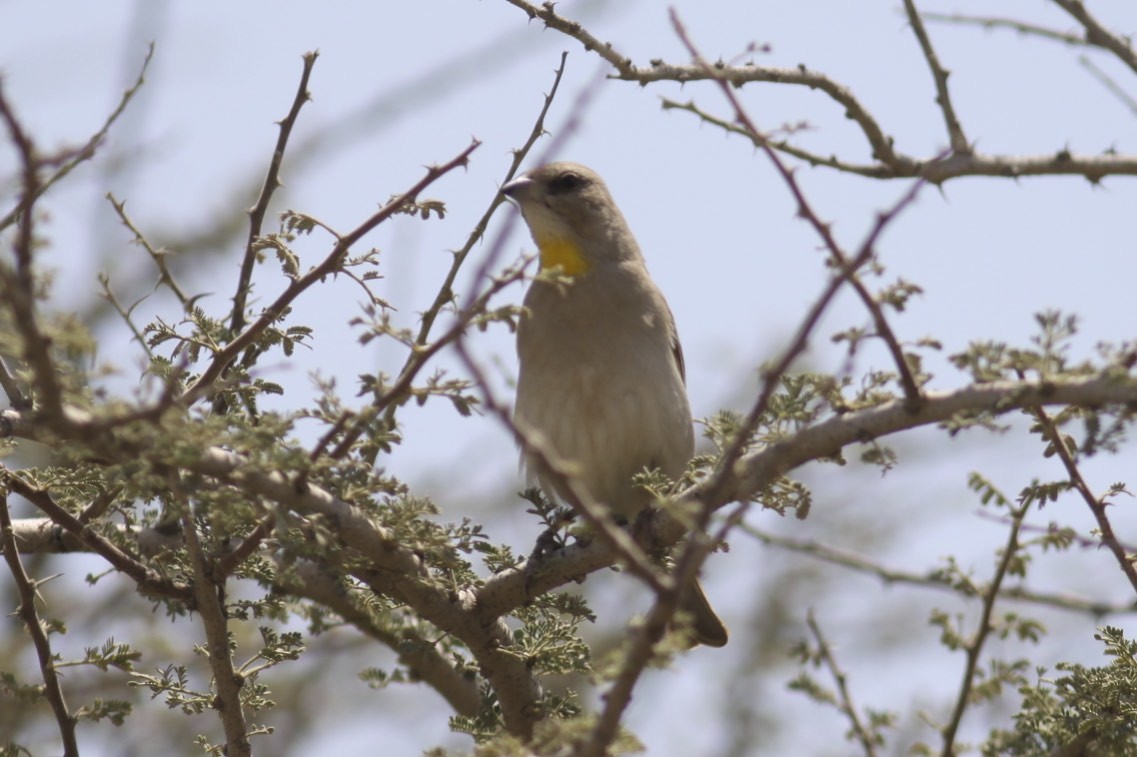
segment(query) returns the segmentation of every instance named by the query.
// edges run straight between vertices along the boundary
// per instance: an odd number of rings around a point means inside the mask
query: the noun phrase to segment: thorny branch
[[[958,154],[966,154],[971,152],[971,148],[957,116],[949,93],[948,82],[949,72],[943,68],[927,34],[922,20],[913,0],[904,0],[904,6],[907,17],[932,74],[937,93],[936,102],[942,112],[952,151]]]
[[[1122,571],[1133,588],[1137,592],[1137,568],[1134,564],[1134,556],[1127,553],[1114,531],[1106,510],[1109,504],[1106,500],[1095,495],[1083,477],[1067,441],[1048,414],[1040,408],[1030,410],[1041,428],[1045,440],[1061,461],[1074,488],[1086,503],[1094,517],[1101,535],[1101,542],[1115,557]]]
[[[862,164],[808,151],[783,140],[770,142],[772,147],[809,163],[878,179],[921,178],[936,185],[963,176],[1019,177],[1045,175],[1075,175],[1097,182],[1106,176],[1137,176],[1137,156],[1111,153],[1096,156],[1076,154],[1066,149],[1057,149],[1052,153],[1032,156],[986,155],[973,149],[959,150],[953,141],[953,152],[948,159],[913,157],[896,151],[892,137],[848,87],[821,73],[802,65],[791,68],[766,66],[714,64],[710,69],[697,65],[674,65],[655,59],[646,66],[638,66],[609,42],[601,42],[581,25],[557,14],[555,3],[545,2],[539,5],[522,0],[506,0],[533,18],[581,43],[587,51],[593,51],[616,68],[613,78],[645,85],[660,82],[684,83],[717,79],[737,88],[749,83],[769,83],[804,87],[822,92],[836,103],[844,114],[858,126],[867,141],[874,162]],[[1056,0],[1063,8],[1080,7],[1079,14],[1087,19],[1087,35],[1093,29],[1101,29],[1103,44],[1132,68],[1135,55],[1131,49],[1126,53],[1124,40],[1109,32],[1086,11],[1083,4],[1074,0]],[[691,105],[682,109],[695,113],[700,112]],[[720,125],[722,119],[706,119]],[[748,136],[744,130],[729,130]]]
[[[8,490],[4,481],[0,479],[0,546],[15,584],[19,599],[18,613],[22,620],[36,650],[42,679],[44,683],[44,694],[53,711],[63,745],[64,754],[68,757],[77,757],[79,753],[75,730],[76,722],[67,707],[55,666],[50,641],[44,626],[39,617],[35,606],[37,591],[35,584],[26,573],[21,562],[14,534],[7,496]]]
[[[18,220],[21,215],[24,202],[34,203],[42,194],[68,175],[79,164],[92,158],[105,139],[110,129],[145,82],[145,75],[154,53],[154,47],[152,43],[148,48],[138,75],[132,86],[125,90],[114,110],[110,113],[98,131],[91,136],[83,146],[63,152],[54,160],[43,161],[45,166],[54,163],[59,166],[51,175],[34,187],[34,192],[21,199],[21,203],[0,218],[0,231]]]
[[[718,463],[718,474],[713,480],[722,481],[746,448],[750,435],[757,426],[781,380],[792,364],[805,349],[815,327],[842,285],[848,281],[870,310],[878,331],[893,356],[908,405],[914,412],[922,402],[921,393],[897,339],[893,334],[879,306],[856,276],[857,271],[871,260],[875,252],[876,240],[895,217],[913,202],[923,183],[917,182],[886,212],[879,214],[875,224],[855,255],[848,256],[833,236],[830,225],[821,220],[805,196],[794,175],[751,120],[730,86],[724,81],[718,80],[723,92],[733,108],[736,118],[752,136],[771,161],[797,203],[799,215],[810,224],[832,256],[837,272],[803,320],[789,346],[775,364],[763,375],[763,388],[753,406]],[[673,10],[672,24],[684,45],[698,65],[713,73],[713,68],[702,58]],[[710,493],[711,499],[717,499],[719,484],[713,484]]]
[[[187,405],[209,392],[224,371],[242,351],[253,343],[262,332],[283,315],[286,309],[305,291],[331,273],[341,264],[351,247],[374,228],[415,200],[424,189],[449,172],[466,164],[471,153],[481,144],[475,140],[454,158],[442,165],[429,167],[424,177],[410,188],[390,201],[381,209],[349,233],[339,238],[327,257],[307,273],[293,280],[285,290],[265,308],[261,315],[222,349],[217,351],[209,365],[192,385],[183,393],[181,401]]]
[[[255,204],[249,211],[249,231],[233,303],[230,333],[235,335],[244,328],[246,307],[253,271],[259,252],[257,243],[261,235],[264,219],[275,190],[281,186],[280,172],[288,141],[301,109],[311,98],[308,88],[309,79],[319,53],[315,51],[304,53],[302,73],[292,105],[286,117],[278,123],[279,129],[278,137],[260,193]]]

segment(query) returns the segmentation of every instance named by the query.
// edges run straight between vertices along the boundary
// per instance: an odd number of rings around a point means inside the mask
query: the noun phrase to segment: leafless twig
[[[715,79],[737,88],[748,83],[768,83],[805,87],[823,93],[837,104],[845,115],[854,122],[866,138],[874,163],[861,164],[802,149],[785,140],[770,140],[771,147],[819,166],[825,166],[877,179],[921,178],[934,184],[965,176],[1021,177],[1047,175],[1082,176],[1095,183],[1107,176],[1137,175],[1137,156],[1108,153],[1101,155],[1076,154],[1064,148],[1047,154],[1025,156],[981,154],[973,149],[955,150],[948,159],[922,159],[896,152],[893,138],[848,87],[803,65],[791,68],[766,66],[714,64],[710,69],[696,65],[676,65],[655,59],[645,66],[638,66],[609,42],[601,42],[579,23],[559,15],[553,2],[545,2],[539,5],[523,0],[506,0],[533,18],[574,39],[616,67],[615,78],[644,85],[657,82],[685,83]],[[1110,35],[1110,50],[1124,42],[1116,35]]]
[[[936,102],[942,111],[952,151],[958,154],[970,153],[971,147],[964,133],[952,103],[948,86],[948,72],[943,68],[935,51],[913,0],[904,0],[905,12],[932,74],[937,93]]]
[[[829,671],[837,687],[838,701],[838,708],[848,720],[853,734],[860,743],[866,757],[876,757],[878,741],[862,722],[847,685],[847,675],[837,662],[830,643],[823,633],[811,608],[807,615],[807,625],[817,645],[818,654],[821,661]]]
[[[972,590],[954,584],[938,571],[932,570],[921,573],[889,567],[858,553],[809,539],[798,539],[772,533],[745,523],[742,529],[765,544],[878,577],[886,584],[904,584],[950,591],[969,598],[976,596]],[[1069,594],[1033,591],[1021,586],[1000,588],[999,597],[1003,599],[1047,606],[1070,611],[1084,613],[1098,617],[1112,615],[1137,613],[1137,602],[1113,603]],[[1025,523],[1019,531],[1028,530]]]
[[[244,328],[246,303],[250,289],[253,270],[258,255],[257,242],[261,235],[264,219],[273,194],[281,186],[280,171],[289,138],[303,105],[312,98],[308,90],[308,82],[318,55],[317,51],[304,53],[301,78],[289,112],[282,121],[278,122],[279,130],[278,137],[261,190],[256,202],[249,211],[249,231],[233,303],[230,333],[236,335]]]
[[[76,149],[65,151],[59,166],[51,175],[38,184],[34,193],[28,199],[33,202],[51,187],[65,177],[76,167],[93,156],[106,137],[113,125],[125,110],[131,100],[145,82],[145,75],[154,53],[154,45],[150,44],[138,75],[132,86],[125,90],[116,107],[108,116],[98,131],[89,138],[85,144]],[[23,211],[20,204],[0,218],[0,230],[5,229],[18,219]]]

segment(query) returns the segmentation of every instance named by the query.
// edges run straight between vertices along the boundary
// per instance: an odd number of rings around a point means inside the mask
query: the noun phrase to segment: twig
[[[573,754],[579,757],[607,757],[610,746],[618,734],[622,717],[631,700],[633,690],[641,675],[653,658],[655,645],[662,639],[666,631],[668,621],[674,616],[678,606],[679,593],[677,585],[667,592],[657,594],[655,601],[639,627],[632,636],[630,645],[624,655],[620,670],[612,684],[602,697],[604,705],[587,739],[574,750]]]
[[[948,86],[949,73],[941,65],[913,0],[903,0],[906,14],[932,74],[937,93],[936,102],[942,111],[951,147],[954,153],[965,154],[970,152],[971,148],[956,114],[952,103]]]
[[[128,308],[121,304],[111,287],[109,276],[103,272],[98,275],[98,280],[103,289],[103,298],[108,301],[130,331],[134,339],[150,359],[154,357],[153,350],[146,340],[142,332],[135,324],[131,315],[134,308],[150,295],[147,295],[137,300]]]
[[[842,106],[847,116],[858,124],[868,140],[873,156],[882,162],[891,165],[900,160],[893,150],[893,139],[887,136],[864,106],[853,96],[849,89],[821,74],[809,71],[803,65],[793,69],[752,66],[715,66],[713,73],[709,73],[703,65],[676,66],[653,60],[650,67],[638,67],[610,43],[602,42],[590,34],[582,25],[559,16],[555,11],[555,4],[549,1],[537,6],[524,0],[506,0],[511,4],[523,10],[532,18],[539,18],[548,26],[579,41],[587,51],[594,52],[617,68],[617,78],[642,84],[661,81],[685,82],[721,78],[736,86],[749,81],[761,81],[806,86],[823,91]]]
[[[36,650],[39,662],[41,676],[44,682],[44,695],[52,708],[63,744],[64,754],[68,757],[75,757],[79,755],[75,730],[76,720],[68,710],[55,667],[50,642],[36,611],[36,586],[24,571],[17,547],[7,497],[8,488],[0,480],[0,541],[3,547],[4,558],[13,577],[20,601],[18,611]]]
[[[247,534],[237,546],[223,556],[216,564],[214,570],[214,577],[219,581],[228,577],[248,558],[254,554],[268,535],[272,533],[275,523],[275,517],[271,513],[260,520],[251,532]]]
[[[69,151],[69,156],[51,176],[39,183],[34,194],[29,198],[33,202],[56,183],[67,176],[75,167],[92,158],[113,125],[125,110],[131,100],[144,83],[145,75],[154,53],[154,45],[150,43],[139,73],[133,85],[124,91],[117,106],[106,119],[98,131],[89,138],[85,144],[76,149]],[[21,216],[21,206],[19,205],[0,218],[0,230],[7,228]]]
[[[905,584],[949,591],[967,598],[975,598],[976,592],[954,585],[937,571],[933,570],[923,573],[911,572],[889,567],[857,553],[809,539],[797,539],[771,533],[744,523],[743,530],[767,545],[808,556],[812,558],[878,577],[886,584]],[[1020,585],[999,589],[999,598],[1042,605],[1075,612],[1087,613],[1099,618],[1108,615],[1137,613],[1137,602],[1112,603],[1069,594],[1031,591]],[[1028,530],[1024,523],[1019,532]]]
[[[187,405],[207,393],[235,358],[257,339],[263,331],[279,318],[299,295],[334,271],[342,262],[348,251],[361,238],[415,199],[424,189],[449,172],[467,163],[469,156],[481,143],[474,139],[470,145],[448,162],[440,166],[429,166],[424,177],[403,193],[394,198],[351,232],[339,238],[326,258],[304,275],[293,280],[284,291],[263,311],[261,315],[223,348],[217,351],[210,363],[197,379],[182,395],[181,401]]]
[[[1064,10],[1082,25],[1085,30],[1087,44],[1103,48],[1111,52],[1120,60],[1133,71],[1137,73],[1137,53],[1127,39],[1113,33],[1099,22],[1086,8],[1083,0],[1053,0],[1053,2]]]
[[[230,334],[237,335],[245,327],[245,311],[254,267],[258,254],[256,244],[261,234],[264,219],[273,194],[281,185],[279,175],[288,141],[301,109],[311,98],[308,88],[310,76],[319,53],[314,51],[303,54],[302,75],[290,111],[282,121],[278,122],[279,128],[278,137],[258,199],[249,212],[250,228],[233,303]]]
[[[454,259],[433,302],[422,315],[422,320],[414,343],[420,347],[425,347],[435,320],[443,307],[455,300],[453,286],[460,268],[473,248],[482,238],[490,220],[497,209],[505,200],[504,196],[499,192],[494,194],[489,205],[470,233],[465,243],[454,255]],[[568,53],[563,52],[552,83],[528,137],[520,148],[513,151],[513,158],[501,184],[506,184],[514,177],[532,148],[545,132],[545,119],[558,91],[564,72]],[[392,389],[387,392],[377,405],[387,405],[387,422],[391,420],[392,398],[397,395],[394,389],[401,383],[409,387],[409,381],[404,381],[404,375],[409,374],[413,377],[425,361],[416,359],[417,352],[413,350]]]
[[[1102,539],[1080,534],[1071,529],[1069,537],[1073,543],[1086,550],[1100,550],[1102,546]],[[1047,526],[1038,526],[1024,523],[1020,530],[1023,533],[1041,533],[1052,534],[1057,527],[1053,522]],[[977,517],[1003,524],[1010,523],[1007,519],[985,510],[980,510],[976,512]],[[1118,540],[1121,547],[1128,553],[1137,553],[1137,546]]]
[[[154,248],[128,216],[125,211],[126,200],[118,201],[111,192],[107,192],[106,197],[111,204],[123,225],[134,235],[135,241],[147,252],[158,269],[160,276],[155,288],[165,283],[174,294],[184,309],[190,299],[180,288],[166,264],[167,251]],[[142,342],[145,347],[145,341]]]
[[[934,184],[965,176],[986,176],[1012,178],[1047,175],[1074,175],[1096,182],[1107,176],[1137,174],[1137,155],[1106,154],[1098,156],[1075,154],[1063,148],[1046,155],[1021,156],[984,155],[971,150],[954,152],[948,160],[917,158],[896,152],[892,138],[848,87],[803,65],[793,68],[715,64],[712,71],[697,65],[675,65],[656,60],[648,66],[637,66],[610,43],[600,42],[578,23],[557,15],[553,3],[538,5],[521,0],[507,1],[552,28],[580,42],[586,50],[593,51],[618,68],[614,78],[643,85],[667,81],[682,83],[712,79],[728,82],[734,89],[752,81],[804,87],[822,92],[837,104],[865,136],[876,163],[859,164],[801,149],[784,140],[769,142],[774,148],[817,165],[878,179],[921,178]]]
[[[965,643],[966,664],[958,695],[949,722],[942,728],[943,740],[942,756],[949,757],[955,755],[955,739],[974,686],[976,671],[983,647],[993,628],[991,620],[996,602],[1003,582],[1019,548],[1018,537],[1020,528],[1030,505],[1021,505],[1017,508],[1011,507],[1012,521],[1011,528],[994,574],[982,596],[982,608],[973,638]]]
[[[1137,100],[1124,89],[1106,72],[1087,56],[1083,55],[1078,58],[1079,64],[1089,71],[1091,75],[1128,108],[1133,115],[1137,115]]]
[[[1137,591],[1137,569],[1134,564],[1134,556],[1128,554],[1116,535],[1106,512],[1107,502],[1095,496],[1082,475],[1074,458],[1065,440],[1048,414],[1040,408],[1028,409],[1037,420],[1043,432],[1043,437],[1061,461],[1074,488],[1082,497],[1096,520],[1103,544],[1111,551],[1132,587]]]
[[[852,732],[861,744],[864,754],[868,757],[876,757],[878,741],[862,722],[847,686],[847,676],[833,655],[832,648],[817,622],[813,610],[809,609],[806,620],[807,625],[817,644],[819,657],[829,671],[837,687],[839,709],[849,721]]]
[[[958,13],[949,14],[926,11],[921,14],[924,19],[929,21],[954,24],[980,26],[987,30],[1003,28],[1013,30],[1025,36],[1034,36],[1061,42],[1072,45],[1088,45],[1087,41],[1084,37],[1075,34],[1033,24],[1009,17],[985,16],[980,16]]]
[[[383,413],[382,425],[389,428],[394,422],[394,418],[419,372],[436,353],[459,336],[473,318],[482,311],[491,296],[500,288],[497,281],[490,291],[465,304],[449,330],[441,337],[428,344],[431,330],[442,308],[455,300],[453,285],[459,270],[473,248],[483,237],[491,217],[505,199],[500,193],[495,193],[483,215],[475,225],[462,248],[456,252],[451,266],[432,304],[425,311],[411,351],[392,386],[379,395],[372,404],[374,410]],[[545,119],[559,88],[567,60],[567,52],[562,54],[560,64],[556,70],[552,86],[547,94],[529,135],[521,147],[513,151],[513,159],[503,181],[502,186],[513,178],[534,145],[545,133]],[[346,454],[366,429],[375,422],[369,414],[361,414],[332,454],[337,459]],[[367,456],[367,462],[374,463],[376,452]],[[518,276],[525,272],[520,268]],[[512,216],[506,224],[513,222]]]
[[[216,695],[213,706],[219,713],[226,739],[225,754],[234,757],[251,757],[251,749],[240,694],[243,681],[234,669],[230,648],[230,635],[221,598],[225,580],[214,577],[207,557],[198,536],[191,507],[184,500],[180,482],[171,475],[173,495],[182,500],[181,517],[183,536],[194,574],[193,588],[196,604],[206,637],[209,664],[213,677]]]

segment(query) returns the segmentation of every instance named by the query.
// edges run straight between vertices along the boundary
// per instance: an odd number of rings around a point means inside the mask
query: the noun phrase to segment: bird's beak
[[[513,200],[518,200],[522,197],[535,182],[527,176],[522,176],[512,180],[501,187],[501,192],[509,198]]]

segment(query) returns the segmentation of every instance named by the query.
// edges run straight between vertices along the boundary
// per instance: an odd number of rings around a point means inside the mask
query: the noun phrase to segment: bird
[[[529,171],[502,186],[501,191],[517,205],[538,249],[540,274],[529,283],[517,329],[518,374],[513,420],[521,433],[538,435],[592,501],[603,504],[617,521],[631,521],[654,500],[650,492],[632,482],[634,474],[655,468],[673,479],[681,475],[694,452],[694,434],[686,386],[684,360],[675,321],[664,295],[649,275],[643,255],[625,219],[600,176],[590,168],[573,162],[552,162]],[[691,615],[693,641],[704,646],[722,647],[729,635],[696,580],[680,595],[680,609]],[[526,471],[552,499],[566,496],[534,454],[522,455]]]

